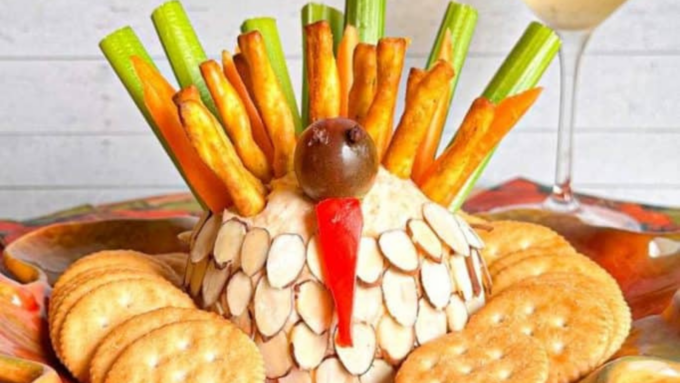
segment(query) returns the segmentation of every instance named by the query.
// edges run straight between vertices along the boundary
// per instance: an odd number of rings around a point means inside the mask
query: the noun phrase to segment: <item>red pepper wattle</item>
[[[356,280],[356,275],[359,245],[363,227],[363,219],[360,201],[355,198],[330,198],[322,201],[316,205],[316,212],[318,227],[318,233],[321,252],[321,263],[327,287],[331,292],[338,317],[338,331],[336,341],[338,345],[346,347],[352,346],[351,326]]]

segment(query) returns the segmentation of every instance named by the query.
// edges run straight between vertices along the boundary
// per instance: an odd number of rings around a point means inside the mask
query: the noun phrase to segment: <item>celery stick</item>
[[[334,52],[337,53],[338,46],[343,36],[344,20],[344,16],[342,12],[332,7],[316,3],[308,3],[302,8],[301,13],[303,58],[302,81],[302,125],[305,126],[309,125],[308,107],[309,100],[307,78],[306,74],[307,70],[306,43],[306,37],[304,31],[305,26],[325,19],[329,24],[333,33],[334,47]]]
[[[258,30],[263,37],[266,47],[269,60],[275,73],[290,109],[293,117],[297,132],[300,133],[303,129],[297,102],[290,78],[275,19],[267,17],[261,17],[245,20],[241,26],[242,33]]]
[[[372,44],[376,44],[378,40],[384,36],[385,30],[385,22],[386,0],[346,0],[345,7],[345,25],[352,25],[357,28],[359,36],[359,41]]]
[[[532,22],[502,65],[483,93],[484,97],[497,104],[507,97],[520,93],[535,87],[558,52],[561,46],[561,41],[553,30],[537,22]],[[482,163],[469,178],[460,193],[455,198],[450,207],[454,211],[460,208],[474,187],[476,183],[495,151],[495,148],[487,156]]]
[[[168,145],[152,117],[144,102],[144,95],[143,84],[135,71],[130,58],[135,55],[152,65],[154,65],[153,61],[131,27],[127,26],[115,31],[102,39],[99,45],[103,53],[149,125],[160,143],[178,171],[189,187],[194,197],[204,209],[208,209],[199,194],[195,192],[191,184],[187,181],[186,177],[172,151]]]
[[[202,100],[215,116],[219,116],[216,110],[215,105],[200,72],[199,65],[207,59],[203,48],[180,1],[173,0],[165,3],[155,9],[152,14],[152,18],[156,31],[171,65],[176,78],[182,89],[194,84],[200,92]]]

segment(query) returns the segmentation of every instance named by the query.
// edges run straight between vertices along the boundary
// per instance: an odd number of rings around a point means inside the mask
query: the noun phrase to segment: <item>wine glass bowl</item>
[[[598,26],[606,19],[627,0],[523,0],[536,16],[548,25],[559,31],[579,31],[592,30]]]

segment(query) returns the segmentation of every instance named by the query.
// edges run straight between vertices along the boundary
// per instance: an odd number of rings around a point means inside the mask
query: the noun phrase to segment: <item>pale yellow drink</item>
[[[589,30],[596,27],[621,5],[627,0],[524,0],[525,2],[539,18],[552,27],[558,30]]]

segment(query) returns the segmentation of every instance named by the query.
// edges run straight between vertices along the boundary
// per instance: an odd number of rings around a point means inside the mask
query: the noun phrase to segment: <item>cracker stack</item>
[[[220,215],[205,216],[192,233],[190,260],[184,282],[187,290],[200,306],[213,310],[228,318],[254,339],[264,356],[267,378],[285,381],[306,377],[300,381],[336,382],[360,378],[366,382],[384,381],[384,376],[391,376],[413,348],[452,331],[460,331],[465,325],[469,315],[482,306],[490,287],[490,279],[481,256],[482,242],[474,230],[461,218],[434,203],[425,202],[418,216],[411,217],[404,227],[387,231],[375,237],[361,238],[357,274],[358,283],[354,301],[353,326],[354,347],[347,348],[335,346],[336,318],[332,298],[324,282],[316,236],[312,235],[306,242],[299,234],[285,233],[272,237],[267,227],[256,227],[243,218],[231,216],[224,221]],[[390,209],[390,201],[385,201],[383,209]]]
[[[541,226],[516,222],[492,222],[493,231],[480,234],[489,244],[485,250],[494,283],[494,294],[484,307],[471,317],[470,322],[463,331],[440,338],[418,349],[410,355],[397,375],[396,382],[401,383],[427,380],[481,382],[567,383],[577,381],[610,359],[624,342],[630,330],[631,322],[630,311],[616,282],[607,272],[585,256],[579,254],[554,232]]]
[[[181,280],[173,269],[158,258],[131,251],[103,251],[81,259],[72,265],[56,282],[50,302],[48,314],[50,338],[56,355],[80,382],[102,383],[167,382],[180,378],[184,382],[228,381],[233,382],[262,382],[265,378],[262,358],[254,344],[233,325],[216,315],[196,309],[192,300],[176,286]],[[163,256],[162,259],[174,261],[186,256],[174,255]]]

